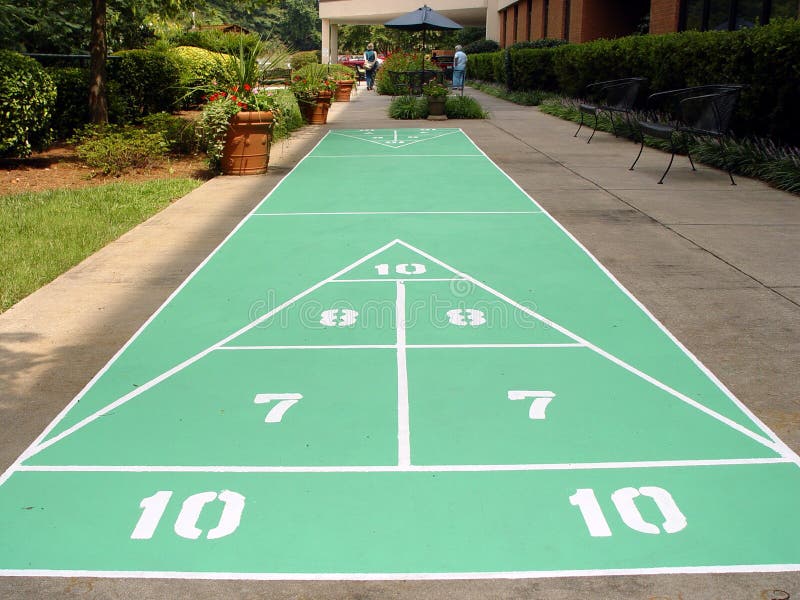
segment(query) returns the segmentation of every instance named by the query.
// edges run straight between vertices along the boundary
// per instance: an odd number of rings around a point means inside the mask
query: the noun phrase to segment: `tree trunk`
[[[106,57],[107,53],[106,34],[106,10],[107,0],[92,0],[90,52],[90,80],[89,101],[91,120],[93,124],[108,124],[108,111],[106,93]]]

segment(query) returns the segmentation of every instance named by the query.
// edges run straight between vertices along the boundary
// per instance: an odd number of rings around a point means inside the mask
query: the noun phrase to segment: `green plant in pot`
[[[327,122],[327,114],[333,93],[336,87],[336,83],[328,74],[327,66],[319,64],[309,64],[296,71],[290,84],[290,88],[297,100],[304,118],[310,124],[323,124]]]
[[[280,46],[268,46],[260,41],[250,48],[245,47],[244,40],[240,39],[239,54],[220,57],[219,78],[204,86],[207,102],[202,111],[198,129],[208,154],[210,165],[226,174],[242,175],[263,173],[267,171],[273,128],[280,115],[279,106],[273,91],[260,86],[266,72],[283,63],[288,55]]]
[[[435,80],[431,80],[423,85],[421,89],[423,94],[427,101],[428,105],[428,110],[429,116],[444,116],[446,99],[448,95],[448,89],[444,86]]]

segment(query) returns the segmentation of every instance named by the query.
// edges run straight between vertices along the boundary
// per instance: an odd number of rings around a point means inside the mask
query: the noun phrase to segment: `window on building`
[[[564,18],[563,35],[563,39],[568,41],[570,38],[570,24],[571,0],[564,0]]]
[[[681,7],[681,17],[680,30],[733,30],[765,23],[772,19],[779,18],[797,18],[800,14],[800,8],[797,0],[683,0]]]
[[[546,39],[548,36],[549,7],[549,0],[544,0],[543,5],[543,33],[542,37]]]

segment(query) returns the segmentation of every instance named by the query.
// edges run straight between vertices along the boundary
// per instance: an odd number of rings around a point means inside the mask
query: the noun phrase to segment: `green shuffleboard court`
[[[300,579],[486,578],[605,574],[800,570],[800,460],[705,368],[564,229],[497,167],[462,131],[445,129],[332,130],[184,283],[0,479],[0,575]],[[342,187],[343,174],[358,171],[359,182]]]

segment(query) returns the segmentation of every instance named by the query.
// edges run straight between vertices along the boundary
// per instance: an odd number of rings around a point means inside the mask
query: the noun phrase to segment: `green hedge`
[[[201,103],[205,92],[201,88],[214,80],[221,80],[223,70],[220,58],[225,55],[194,46],[179,46],[168,51],[169,55],[174,59],[180,70],[179,82],[183,90],[182,104],[187,108],[196,106]]]
[[[297,70],[308,64],[321,63],[321,52],[318,50],[308,51],[298,52],[292,55],[290,59],[291,69]]]
[[[260,41],[260,37],[256,34],[248,34],[228,33],[214,29],[204,30],[186,31],[170,37],[169,41],[172,46],[188,46],[200,48],[213,52],[238,55],[241,41],[243,43],[247,52],[251,51]]]
[[[571,44],[549,49],[514,49],[469,57],[468,74],[469,78],[506,84],[512,89],[542,89],[578,98],[591,82],[630,76],[648,77],[650,92],[714,83],[737,83],[745,85],[733,124],[736,134],[766,135],[791,143],[800,143],[800,78],[800,20],[782,20],[763,26],[733,31],[688,32],[660,35],[631,36],[612,40],[601,40],[580,44]]]
[[[180,84],[181,74],[181,67],[177,59],[168,53],[148,50],[129,50],[115,53],[116,59],[108,62],[108,79],[118,84],[121,102],[124,106],[124,122],[138,122],[146,115],[161,112],[171,112],[179,107],[181,99],[186,93]]]
[[[32,150],[44,148],[52,135],[50,126],[56,99],[56,89],[51,79],[37,61],[14,52],[0,50],[0,156],[15,157],[24,157],[29,155]]]

